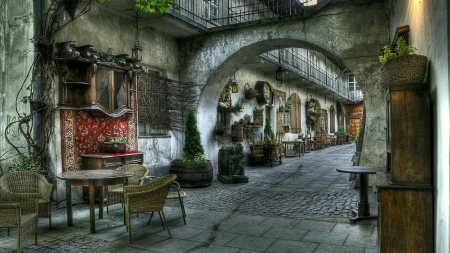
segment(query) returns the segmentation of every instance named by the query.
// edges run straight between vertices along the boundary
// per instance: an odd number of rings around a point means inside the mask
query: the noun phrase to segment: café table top
[[[375,174],[378,172],[385,172],[387,168],[383,167],[371,166],[346,166],[344,167],[340,167],[336,169],[338,172],[349,173],[368,174]]]
[[[135,175],[135,172],[128,171],[112,170],[80,170],[78,171],[69,171],[57,174],[56,177],[60,179],[67,180],[100,180],[107,179],[122,178],[126,178],[131,177]]]

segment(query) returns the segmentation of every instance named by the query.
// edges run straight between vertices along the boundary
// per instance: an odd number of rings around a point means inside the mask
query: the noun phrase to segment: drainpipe
[[[42,24],[43,11],[44,5],[44,0],[33,0],[33,17],[34,31],[33,35],[35,36],[42,35],[43,31]],[[42,145],[42,113],[40,112],[33,115],[33,138],[38,146]],[[33,100],[36,101],[41,99],[42,93],[42,84],[41,86],[42,81],[40,76],[38,76],[33,84]],[[36,66],[39,70],[42,66],[42,62],[38,61]],[[34,57],[35,58],[39,55],[35,50]]]

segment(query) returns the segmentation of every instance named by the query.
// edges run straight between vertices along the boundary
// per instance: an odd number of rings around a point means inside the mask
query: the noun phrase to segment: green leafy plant
[[[134,0],[135,2],[135,9],[143,11],[152,13],[157,11],[161,13],[167,13],[169,9],[171,7],[178,11],[180,10],[180,7],[177,5],[175,0]],[[98,2],[102,3],[106,0],[97,0]]]
[[[98,61],[103,62],[109,62],[118,64],[123,66],[127,64],[125,60],[125,59],[117,57],[112,54],[113,52],[111,48],[109,48],[107,52],[98,51],[96,52],[97,58]]]
[[[233,156],[234,154],[233,162],[239,167],[243,167],[245,163],[245,158],[246,156],[243,147],[242,143],[239,142],[234,146],[233,151]]]
[[[271,126],[271,121],[269,117],[266,117],[266,120],[264,130],[264,135],[272,139],[274,138],[274,135],[273,130]]]
[[[201,145],[201,141],[200,134],[197,127],[197,124],[193,110],[189,110],[186,120],[186,124],[184,133],[185,137],[185,141],[183,149],[184,155],[183,157],[176,159],[178,161],[182,163],[190,163],[203,164],[208,162],[203,146]]]
[[[290,104],[290,103],[286,101],[285,103],[285,107],[290,110],[292,109],[292,104]]]
[[[334,133],[337,135],[345,135],[346,134],[345,129],[343,125],[342,125],[338,127],[338,131]]]
[[[357,129],[357,131],[355,136],[355,140],[357,143],[359,139],[360,129]]]
[[[391,49],[387,44],[383,48],[383,53],[379,58],[380,61],[383,67],[388,61],[389,61],[393,59],[394,58],[402,56],[409,55],[413,53],[418,49],[407,45],[405,40],[401,38],[399,38],[396,42],[396,46],[394,52]]]
[[[29,155],[21,154],[13,159],[8,165],[8,167],[10,172],[19,171],[33,171],[37,172],[39,170],[40,164],[39,157],[34,155]]]
[[[125,143],[127,142],[127,138],[123,135],[118,133],[113,133],[108,136],[108,142],[113,144],[114,147],[116,147],[120,144]]]

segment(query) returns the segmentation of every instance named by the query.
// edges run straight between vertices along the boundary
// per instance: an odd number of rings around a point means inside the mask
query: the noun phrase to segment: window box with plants
[[[410,84],[416,84],[426,82],[426,76],[428,65],[428,58],[422,55],[412,54],[418,49],[411,46],[408,46],[405,40],[400,37],[396,42],[395,48],[391,49],[387,44],[383,48],[382,55],[378,57],[382,65],[381,71],[382,83],[383,87],[387,87],[391,85]]]

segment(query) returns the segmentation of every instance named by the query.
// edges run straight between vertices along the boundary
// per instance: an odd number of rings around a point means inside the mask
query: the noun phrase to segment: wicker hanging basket
[[[386,88],[390,85],[410,84],[427,82],[426,81],[428,62],[427,56],[420,55],[407,55],[394,58],[387,62],[385,66],[381,68],[382,85]]]
[[[247,82],[244,86],[245,90],[245,98],[248,100],[250,100],[256,97],[257,95],[257,93],[255,89],[252,89],[248,83]]]

